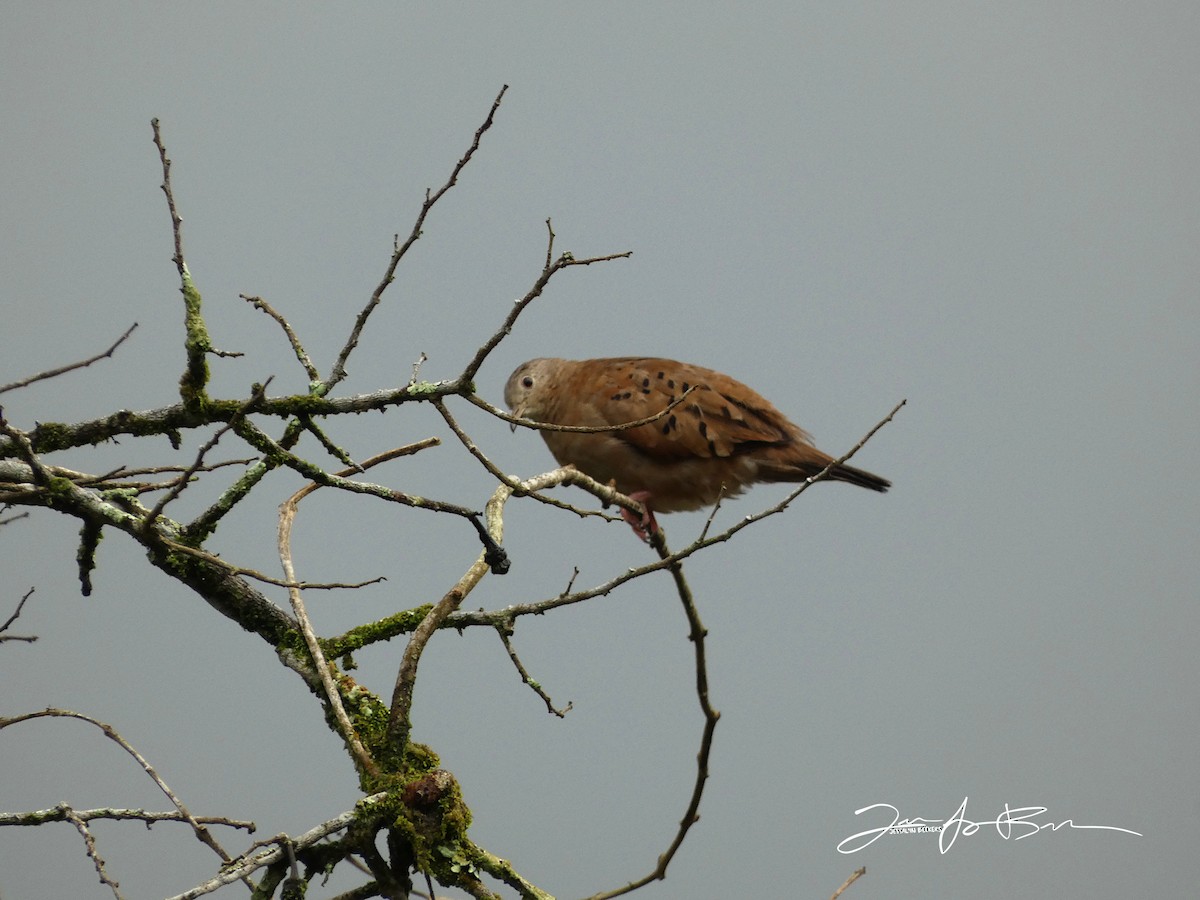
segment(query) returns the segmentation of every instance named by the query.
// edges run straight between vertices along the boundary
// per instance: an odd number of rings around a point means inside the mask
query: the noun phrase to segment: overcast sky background
[[[562,249],[580,256],[632,250],[632,259],[561,273],[478,374],[480,393],[498,403],[509,371],[529,356],[667,355],[719,369],[756,387],[833,453],[843,452],[904,397],[909,405],[855,460],[896,482],[886,496],[832,484],[686,565],[708,633],[712,702],[721,712],[701,819],[651,897],[827,897],[857,866],[869,871],[845,897],[1192,896],[1199,801],[1197,417],[1200,259],[1200,9],[1194,2],[919,4],[383,4],[5,5],[0,12],[0,383],[100,352],[136,320],[140,328],[109,362],[3,397],[4,414],[18,427],[175,403],[182,362],[182,312],[150,118],[160,117],[184,224],[185,250],[216,345],[247,356],[212,362],[215,395],[237,398],[271,374],[273,394],[306,386],[277,326],[237,297],[259,293],[285,314],[325,373],[429,187],[442,185],[503,83],[512,87],[476,159],[434,212],[352,359],[343,394],[403,384],[423,351],[425,379],[453,378],[539,274],[550,216]],[[422,661],[413,730],[458,777],[475,816],[472,837],[557,897],[579,897],[645,875],[672,838],[691,789],[701,726],[685,620],[665,574],[518,626],[514,642],[532,673],[570,714],[560,722],[522,685],[492,632],[438,633]],[[0,622],[31,585],[37,589],[13,630],[41,640],[0,646],[1,713],[65,706],[110,722],[149,759],[195,813],[256,819],[260,836],[302,831],[353,806],[354,773],[306,689],[264,646],[156,571],[122,534],[101,543],[93,597],[78,595],[75,521],[40,511],[0,533]],[[295,545],[301,578],[349,581],[387,575],[385,585],[307,600],[323,635],[440,597],[474,559],[478,545],[462,522],[343,496],[314,496],[300,512]],[[129,758],[84,723],[42,720],[0,732],[0,809],[167,805]],[[494,608],[557,594],[579,567],[578,587],[601,582],[651,557],[627,530],[514,500],[506,518],[512,573],[484,580],[466,606]],[[371,473],[393,487],[481,508],[495,485],[429,409],[410,407],[330,424],[331,435],[358,459],[436,433],[443,447]],[[218,861],[181,827],[97,824],[98,847],[129,898],[167,896],[213,875]],[[108,897],[69,825],[0,830],[0,897]],[[968,818],[993,820],[1004,807],[1047,806],[1039,821],[1127,827],[1144,835],[1065,829],[1013,842],[987,828],[940,855],[934,835],[886,837],[850,856],[837,843],[884,820],[854,810],[889,802],[904,816],[944,820],[969,796]],[[223,525],[210,546],[235,562],[275,573],[275,507],[302,482],[280,472]],[[499,464],[524,477],[553,467],[543,443],[458,402],[461,421]],[[66,453],[50,461],[100,473],[122,462],[188,462],[209,433],[188,435],[179,455],[158,439]],[[402,643],[359,654],[358,679],[388,697]],[[785,489],[762,486],[719,512],[724,525],[779,500]],[[181,498],[177,518],[200,511],[227,481],[220,475]],[[703,527],[702,514],[666,517],[670,542],[681,547]],[[358,882],[343,875],[309,896],[327,897]]]

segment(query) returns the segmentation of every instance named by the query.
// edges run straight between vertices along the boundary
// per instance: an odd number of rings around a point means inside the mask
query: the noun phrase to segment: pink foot
[[[638,537],[645,542],[649,543],[651,536],[659,531],[659,527],[653,513],[650,503],[651,494],[647,491],[637,491],[626,495],[641,503],[644,509],[644,514],[640,517],[624,507],[620,507],[621,516],[630,526]]]

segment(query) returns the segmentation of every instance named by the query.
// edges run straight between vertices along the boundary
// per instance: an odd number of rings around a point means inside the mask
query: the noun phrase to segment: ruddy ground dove
[[[526,361],[511,374],[505,388],[505,400],[514,415],[543,423],[572,426],[617,426],[658,414],[690,389],[694,390],[660,419],[636,427],[592,433],[540,431],[556,461],[569,465],[643,503],[648,515],[641,523],[631,516],[625,517],[643,537],[657,529],[653,514],[697,509],[743,492],[750,485],[761,482],[800,482],[821,472],[834,459],[812,445],[810,436],[749,387],[717,371],[668,359],[632,357],[579,360],[542,358]],[[840,464],[826,477],[882,492],[890,488],[890,481],[857,468]]]

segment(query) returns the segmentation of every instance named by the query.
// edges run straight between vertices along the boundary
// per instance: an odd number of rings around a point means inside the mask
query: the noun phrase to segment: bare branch
[[[50,379],[71,371],[89,366],[102,359],[111,358],[116,349],[129,338],[133,331],[138,327],[138,323],[135,322],[106,350],[87,359],[34,375],[0,387],[0,394],[15,389],[27,386],[41,380]]]
[[[851,874],[846,880],[831,896],[830,900],[835,900],[852,884],[859,878],[866,874],[866,867],[860,867]]]
[[[7,525],[15,521],[29,518],[30,514],[28,510],[6,518],[0,519],[0,527]],[[9,507],[5,505],[0,505],[0,509],[5,510]]]
[[[283,330],[298,360],[308,376],[310,384],[314,384],[320,380],[319,373],[301,343],[298,337],[285,318],[272,307],[268,302],[257,296],[250,296],[240,293],[239,297],[250,303],[257,309],[265,313],[277,322]]]
[[[188,823],[199,840],[211,849],[226,863],[230,862],[230,858],[212,836],[208,829],[188,811],[186,807],[147,760],[111,726],[87,715],[64,709],[48,708],[41,711],[0,718],[0,729],[29,720],[45,717],[61,717],[77,719],[91,724],[100,729],[104,735],[116,743],[132,756],[170,801],[179,813],[182,820]]]
[[[274,456],[281,463],[318,484],[356,493],[372,495],[407,506],[442,512],[446,512],[466,518],[471,518],[479,513],[461,506],[407,494],[376,484],[354,481],[340,474],[330,474],[319,467],[287,451],[248,420],[236,423],[240,435],[256,449]],[[358,466],[344,471],[348,475],[357,474]]]
[[[359,313],[351,332],[321,390],[323,395],[347,376],[345,365],[350,355],[356,347],[367,320],[381,301],[384,292],[394,279],[394,274],[400,262],[411,247],[421,235],[425,220],[431,210],[444,194],[457,183],[458,177],[478,149],[483,135],[492,125],[508,85],[503,85],[482,125],[477,129],[470,147],[456,165],[447,181],[434,193],[428,192],[408,237],[401,245],[398,241],[384,275],[367,304]]]
[[[164,538],[162,541],[164,545],[180,553],[184,553],[223,568],[232,576],[244,577],[275,586],[303,590],[354,590],[386,581],[386,577],[380,576],[356,582],[324,582],[290,581],[269,576],[256,570],[231,563],[219,556],[201,549]]]
[[[154,143],[159,153],[163,176],[161,187],[166,197],[171,220],[174,243],[174,254],[173,259],[182,278],[186,272],[182,244],[181,227],[182,219],[177,210],[170,180],[170,170],[172,164],[161,138],[159,123],[157,117],[151,120]]]
[[[418,663],[429,638],[461,604],[488,571],[495,571],[494,561],[490,560],[489,550],[485,549],[449,592],[431,609],[413,632],[403,653],[393,692],[387,734],[392,746],[401,750],[406,746],[411,726],[410,715]],[[497,546],[503,539],[503,526],[502,509],[510,489],[502,485],[487,503],[485,512],[487,532]]]
[[[9,641],[20,641],[32,643],[38,640],[37,635],[10,635],[4,634],[19,617],[24,605],[28,599],[34,592],[35,588],[31,587],[20,599],[13,614],[0,626],[0,642]]]
[[[539,682],[532,678],[520,659],[511,641],[513,626],[512,619],[505,625],[497,625],[497,632],[510,658],[521,677],[523,683],[530,687],[544,702],[549,712],[562,719],[573,707],[573,702],[569,700],[565,707],[561,710],[555,707],[549,695],[544,691]]]
[[[567,252],[545,267],[529,291],[514,303],[513,307],[497,331],[478,349],[458,380],[463,385],[470,384],[487,357],[511,330],[517,319],[527,306],[542,293],[552,277],[560,270],[573,266],[586,266],[598,263],[627,258],[632,255],[632,251],[624,252],[589,258],[577,259]],[[549,240],[553,243],[553,231]]]
[[[48,452],[101,443],[123,435],[172,434],[179,431],[209,426],[242,415],[244,400],[218,400],[210,398],[201,411],[181,403],[144,411],[120,410],[98,418],[68,425],[61,423],[41,423],[29,432],[30,443],[36,452]],[[304,394],[262,398],[251,412],[265,416],[290,419],[300,415],[319,417],[383,410],[409,402],[426,402],[435,397],[460,394],[464,391],[456,380],[436,383],[427,382],[343,397],[319,398]],[[278,443],[285,448],[292,446],[302,429],[297,423]],[[16,449],[11,441],[0,440],[0,457],[14,455]]]
[[[243,856],[222,869],[219,875],[183,893],[176,895],[167,900],[191,900],[212,892],[235,881],[244,879],[257,870],[283,860],[287,852],[283,845],[286,840],[294,849],[303,849],[313,845],[330,835],[346,828],[358,818],[388,797],[387,792],[380,792],[359,800],[354,809],[345,812],[293,838],[281,834],[271,840],[279,845],[275,848],[248,858]]]
[[[107,872],[104,860],[97,851],[94,838],[86,822],[79,818],[66,804],[62,804],[64,820],[73,824],[84,840],[87,856],[92,860],[98,876],[101,883],[108,886],[117,900],[123,900],[123,896],[119,890],[119,883],[111,879]]]
[[[245,414],[262,399],[272,378],[268,378],[262,385],[255,385],[251,396],[242,406],[239,411],[200,448],[192,465],[188,467],[176,484],[158,501],[145,518],[143,528],[148,529],[153,527],[154,523],[168,504],[178,497],[187,486],[191,478],[202,466],[205,455],[216,446],[222,436],[229,431],[235,429],[238,423]]]
[[[151,120],[154,143],[159,152],[163,176],[162,189],[166,197],[172,225],[174,252],[172,259],[179,273],[185,311],[185,346],[186,358],[184,372],[179,383],[180,396],[184,407],[195,410],[202,408],[207,398],[206,391],[208,376],[206,354],[216,352],[220,355],[229,355],[214,351],[201,310],[202,298],[192,279],[185,261],[182,243],[182,219],[177,209],[170,177],[171,163],[161,137],[158,118]]]
[[[108,820],[121,821],[136,820],[148,823],[188,821],[180,811],[151,811],[140,809],[112,808],[100,808],[84,810],[76,810],[63,803],[52,808],[19,813],[0,813],[0,826],[38,826],[52,822],[68,821],[68,814],[85,822],[96,820]],[[194,821],[208,825],[220,825],[253,832],[257,829],[254,822],[213,816],[196,816]]]
[[[325,690],[327,700],[342,733],[343,738],[364,771],[378,777],[380,773],[379,767],[361,742],[341,702],[341,696],[307,614],[300,590],[295,587],[288,587],[290,601],[313,662],[313,666]],[[292,524],[300,501],[321,486],[311,482],[291,497],[280,506],[278,537],[278,551],[287,582],[292,583],[296,581],[290,546]]]
[[[608,594],[625,583],[670,566],[714,544],[727,541],[743,529],[772,516],[782,513],[813,484],[825,479],[833,469],[852,458],[884,425],[888,424],[907,402],[902,400],[856,444],[843,456],[830,462],[825,469],[801,483],[777,504],[745,517],[716,535],[707,536],[708,525],[696,540],[664,559],[629,569],[614,578],[588,589],[523,604],[516,604],[492,611],[462,611],[449,616],[444,627],[459,628],[480,625],[495,627],[509,617],[544,614],[552,609]],[[583,488],[605,502],[620,505],[636,513],[640,512],[640,504],[570,468],[563,468],[521,482],[525,492],[560,484],[572,484]]]
[[[526,491],[520,480],[507,474],[486,456],[474,441],[461,427],[440,398],[430,402],[443,418],[467,451],[481,463],[485,469],[502,483],[512,488],[514,493],[523,496],[530,496],[544,503],[573,512],[582,518],[596,516],[617,522],[619,518],[594,510],[584,510],[541,493]]]

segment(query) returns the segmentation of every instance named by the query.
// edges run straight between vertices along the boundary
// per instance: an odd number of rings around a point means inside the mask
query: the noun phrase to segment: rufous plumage
[[[719,498],[737,496],[752,484],[763,482],[801,482],[823,471],[834,459],[814,446],[808,433],[791,422],[761,395],[727,375],[695,365],[662,358],[630,357],[577,360],[542,358],[525,361],[508,378],[504,397],[513,415],[546,424],[595,427],[617,426],[654,416],[682,397],[679,403],[659,419],[639,426],[595,433],[540,431],[554,458],[643,503],[648,515],[641,525],[630,519],[638,533],[655,530],[653,511],[665,513],[696,509],[714,504]],[[838,465],[826,477],[882,492],[890,488],[890,481],[856,467]]]

